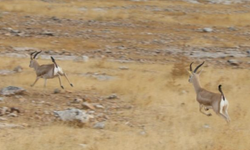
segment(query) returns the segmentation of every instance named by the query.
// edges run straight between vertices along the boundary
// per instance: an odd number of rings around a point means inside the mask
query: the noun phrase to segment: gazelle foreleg
[[[64,87],[62,85],[60,75],[58,75],[59,82],[62,89],[64,89]]]
[[[199,106],[199,111],[207,116],[211,116],[213,114],[209,113],[206,113],[202,111],[203,105],[201,103]]]
[[[34,86],[39,79],[39,77],[37,77],[33,84],[29,85],[32,87]]]

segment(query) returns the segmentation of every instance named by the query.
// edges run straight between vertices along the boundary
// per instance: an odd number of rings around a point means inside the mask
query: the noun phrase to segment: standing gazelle
[[[74,84],[70,83],[69,79],[68,79],[66,74],[61,70],[63,69],[59,67],[55,61],[53,57],[51,57],[53,64],[41,65],[35,60],[37,55],[41,52],[41,51],[39,52],[34,52],[30,54],[30,63],[29,67],[32,68],[34,68],[35,71],[37,76],[35,82],[30,86],[33,87],[35,85],[39,78],[43,78],[45,79],[44,83],[44,87],[46,87],[46,83],[47,79],[51,79],[55,77],[58,77],[60,84],[61,88],[64,89],[63,85],[62,87],[60,76],[65,76],[70,85],[73,87],[73,85]],[[34,53],[34,57],[33,55]]]
[[[190,73],[189,82],[192,83],[196,92],[196,99],[200,105],[199,107],[200,112],[208,116],[211,116],[211,113],[206,113],[202,111],[203,106],[204,106],[204,110],[207,111],[210,109],[213,109],[215,113],[223,117],[228,123],[230,122],[230,118],[227,111],[229,104],[223,93],[221,89],[221,85],[218,86],[218,88],[220,93],[214,93],[207,90],[201,87],[199,79],[199,76],[201,72],[200,70],[197,74],[197,70],[204,64],[204,62],[197,66],[193,72],[192,67],[193,61],[190,65],[190,70],[189,75]]]

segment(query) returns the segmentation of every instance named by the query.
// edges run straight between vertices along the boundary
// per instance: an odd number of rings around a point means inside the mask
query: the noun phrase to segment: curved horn
[[[196,73],[196,72],[205,62],[205,61],[199,65],[195,68],[194,73]]]
[[[33,59],[34,58],[35,59],[38,54],[42,52],[42,51],[38,52],[34,55]]]
[[[192,67],[193,61],[190,65],[190,70],[192,73]]]
[[[30,54],[31,60],[32,58],[32,56],[35,52],[36,54],[36,51],[31,53]]]

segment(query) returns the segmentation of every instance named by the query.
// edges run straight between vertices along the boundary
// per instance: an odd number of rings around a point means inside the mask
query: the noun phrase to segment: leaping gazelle
[[[220,93],[214,93],[207,90],[201,87],[199,79],[199,76],[202,70],[197,73],[197,71],[204,63],[204,62],[197,66],[193,72],[192,67],[193,61],[190,65],[190,73],[189,71],[190,76],[189,78],[189,82],[193,84],[196,94],[196,99],[200,105],[199,104],[199,108],[200,112],[208,116],[211,116],[211,113],[206,113],[202,111],[203,106],[204,106],[204,110],[207,111],[210,109],[213,109],[215,113],[224,118],[228,123],[230,122],[230,118],[227,111],[229,104],[222,91],[221,86],[220,84],[218,87],[218,89]]]
[[[30,56],[30,64],[29,66],[30,68],[34,68],[35,71],[37,76],[35,82],[30,86],[33,87],[39,79],[40,78],[44,78],[44,88],[46,87],[46,83],[47,79],[51,79],[57,77],[58,77],[61,88],[64,89],[64,87],[62,85],[60,76],[65,76],[65,77],[71,86],[73,87],[73,84],[71,83],[70,82],[66,74],[66,73],[63,72],[61,67],[59,67],[52,56],[51,57],[53,64],[39,65],[39,64],[36,60],[36,56],[40,53],[41,53],[41,51],[39,52],[35,52],[31,53]],[[34,53],[34,57],[33,55]]]

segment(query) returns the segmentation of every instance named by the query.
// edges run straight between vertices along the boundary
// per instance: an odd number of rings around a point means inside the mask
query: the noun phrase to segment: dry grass
[[[199,113],[194,91],[192,85],[187,82],[188,77],[177,78],[171,86],[173,75],[171,72],[176,65],[138,64],[137,63],[125,64],[130,70],[119,70],[118,67],[125,65],[113,62],[105,62],[110,65],[98,66],[98,60],[85,63],[67,61],[57,61],[69,75],[69,77],[76,86],[71,91],[78,90],[95,89],[96,92],[106,95],[113,93],[117,93],[123,101],[132,102],[137,109],[131,112],[124,112],[124,116],[134,118],[145,126],[146,135],[139,134],[144,130],[137,128],[132,128],[120,123],[109,122],[106,129],[101,131],[84,128],[79,129],[63,125],[53,125],[45,127],[9,130],[3,130],[0,135],[0,146],[10,150],[49,149],[53,150],[62,149],[83,149],[78,144],[87,144],[89,149],[100,149],[104,150],[121,149],[188,149],[220,149],[231,150],[238,149],[245,150],[250,146],[248,142],[250,140],[248,136],[249,132],[248,120],[250,119],[250,115],[248,107],[250,103],[247,98],[250,81],[245,79],[250,79],[249,70],[237,70],[229,68],[215,68],[211,66],[205,67],[201,77],[201,82],[203,86],[212,91],[217,91],[217,85],[222,83],[224,92],[230,103],[229,113],[233,122],[229,125],[221,118],[213,113],[213,117],[207,117]],[[1,87],[10,85],[22,86],[32,91],[29,85],[35,78],[34,72],[28,67],[28,59],[23,59],[1,58],[1,65],[0,69],[10,69],[19,64],[24,67],[24,71],[19,74],[1,77]],[[85,77],[80,77],[78,74],[88,72],[101,72],[118,77],[112,81],[100,81]],[[58,81],[54,80],[48,80],[48,91],[58,87]],[[39,81],[34,89],[42,89],[43,82]],[[48,60],[38,60],[42,63],[48,62]],[[67,89],[71,88],[63,80]],[[209,128],[202,127],[207,124]]]
[[[71,88],[63,77],[62,81],[66,89],[73,92],[78,91],[93,91],[106,96],[116,92],[121,101],[134,104],[134,109],[122,112],[123,116],[129,118],[131,124],[136,123],[143,125],[144,129],[138,126],[132,127],[120,122],[108,121],[105,130],[94,130],[87,126],[83,128],[77,128],[63,124],[56,123],[40,127],[29,127],[22,129],[5,129],[0,132],[0,144],[1,150],[42,150],[47,149],[52,150],[85,149],[78,144],[86,144],[88,150],[139,150],[158,150],[175,149],[192,150],[196,149],[219,150],[249,150],[249,123],[250,117],[249,104],[250,75],[248,69],[234,69],[223,66],[205,66],[201,76],[201,82],[204,87],[216,93],[218,84],[223,84],[223,90],[230,104],[229,112],[232,122],[228,126],[223,119],[213,113],[213,117],[207,117],[198,112],[198,105],[195,99],[195,93],[192,85],[188,83],[188,76],[185,71],[189,69],[189,60],[181,57],[176,63],[166,65],[133,63],[123,64],[109,61],[105,59],[92,60],[87,63],[68,61],[57,61],[67,74],[75,87]],[[226,41],[220,41],[206,38],[200,33],[194,34],[194,29],[209,25],[223,27],[234,26],[244,26],[249,24],[248,13],[227,15],[217,15],[200,13],[162,12],[155,12],[139,9],[119,10],[105,9],[110,7],[119,6],[142,5],[168,7],[177,5],[188,8],[208,10],[214,9],[237,10],[229,6],[215,5],[194,5],[178,1],[156,1],[139,2],[110,0],[106,1],[99,1],[59,0],[49,3],[33,0],[6,0],[0,2],[0,10],[25,15],[31,14],[45,16],[49,16],[106,21],[113,20],[152,21],[155,26],[161,27],[147,31],[145,29],[117,27],[111,29],[120,33],[137,33],[132,38],[130,34],[119,34],[114,38],[131,39],[135,38],[140,41],[151,40],[157,37],[141,35],[142,32],[162,33],[164,27],[164,32],[179,35],[186,35],[193,38],[187,41],[174,41],[175,43],[199,46],[234,46],[238,43],[244,43],[244,37],[234,37],[234,35],[210,33],[219,38],[230,39]],[[105,41],[91,40],[56,38],[3,37],[0,42],[2,46],[34,47],[42,49],[54,49],[59,50],[63,48],[68,50],[95,49],[102,48]],[[24,67],[24,72],[8,76],[0,76],[0,88],[11,85],[24,87],[32,94],[37,94],[33,91],[43,91],[43,79],[39,80],[35,87],[28,86],[35,81],[35,72],[28,67],[29,59],[8,58],[0,57],[0,69],[12,69],[18,65]],[[105,74],[115,77],[113,81],[101,81],[80,75],[87,72]],[[49,93],[60,86],[57,79],[47,81],[47,92]],[[152,56],[131,56],[133,58],[144,59]],[[174,32],[176,28],[188,28],[182,32]],[[38,60],[40,64],[52,62],[49,60]],[[119,66],[127,66],[129,70],[119,70]],[[150,48],[157,48],[157,45],[141,45]],[[17,123],[33,123],[21,119]],[[26,109],[33,109],[31,104],[27,104]],[[192,27],[180,26],[184,24],[194,25]],[[99,7],[104,9],[100,11],[95,11]],[[12,106],[18,106],[19,103],[13,103]],[[7,19],[4,14],[0,19]],[[87,10],[78,9],[83,7]],[[141,132],[145,130],[145,134]]]

